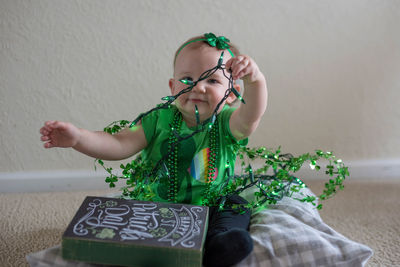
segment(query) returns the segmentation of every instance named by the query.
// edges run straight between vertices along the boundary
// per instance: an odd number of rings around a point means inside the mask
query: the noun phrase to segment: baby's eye
[[[208,83],[213,84],[219,83],[220,82],[216,79],[208,79]]]
[[[193,78],[189,76],[185,76],[187,77],[183,77],[182,80],[194,81],[193,80]]]

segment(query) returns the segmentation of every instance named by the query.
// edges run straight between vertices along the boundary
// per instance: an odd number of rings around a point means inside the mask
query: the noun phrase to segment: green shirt
[[[179,143],[178,148],[178,185],[177,202],[191,204],[201,204],[202,199],[202,195],[206,187],[206,181],[208,167],[209,135],[207,131],[203,131],[194,135],[194,136]],[[168,150],[168,142],[174,115],[177,110],[176,106],[171,105],[169,109],[161,109],[153,112],[146,116],[142,120],[142,125],[148,145],[142,152],[142,156],[144,160],[156,164]],[[219,145],[218,158],[216,164],[215,180],[212,182],[212,186],[217,186],[226,180],[225,169],[229,167],[231,175],[233,174],[236,157],[239,146],[245,146],[248,142],[248,138],[238,141],[234,138],[229,127],[229,119],[235,109],[225,106],[218,116],[217,124],[219,131]],[[154,201],[164,202],[168,201],[168,181],[161,181],[153,188],[157,196]],[[181,136],[189,135],[194,132],[196,127],[189,128],[183,120],[180,131]]]

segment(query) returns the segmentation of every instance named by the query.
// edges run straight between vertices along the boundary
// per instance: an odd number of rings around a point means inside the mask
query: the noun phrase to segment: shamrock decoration
[[[212,33],[207,33],[204,35],[206,39],[205,41],[206,41],[210,46],[215,47],[222,50],[227,49],[231,46],[227,43],[231,41],[230,40],[223,36],[216,37],[216,35]]]
[[[101,239],[105,239],[107,238],[112,239],[115,235],[116,234],[113,229],[105,228],[103,228],[101,232],[96,235],[96,237]]]

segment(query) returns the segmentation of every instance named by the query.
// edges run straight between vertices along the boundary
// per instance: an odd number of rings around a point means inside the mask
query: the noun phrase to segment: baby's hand
[[[231,71],[234,80],[241,79],[246,83],[250,82],[251,83],[257,82],[259,80],[264,78],[263,74],[260,71],[257,65],[253,59],[246,55],[239,55],[236,57],[232,58],[227,61],[225,65],[226,69]]]
[[[41,137],[41,141],[45,142],[44,145],[45,148],[60,147],[71,147],[75,146],[78,142],[80,134],[80,130],[71,123],[55,121],[47,121],[44,126],[40,129]]]

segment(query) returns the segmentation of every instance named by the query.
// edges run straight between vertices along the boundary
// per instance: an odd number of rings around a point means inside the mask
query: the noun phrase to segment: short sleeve
[[[157,139],[158,141],[168,139],[170,127],[170,122],[172,121],[177,109],[175,106],[172,105],[168,108],[164,108],[151,112],[142,118],[141,122],[145,135],[148,144],[154,143]]]

